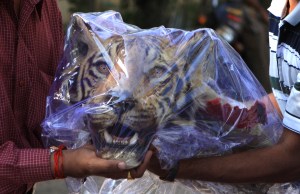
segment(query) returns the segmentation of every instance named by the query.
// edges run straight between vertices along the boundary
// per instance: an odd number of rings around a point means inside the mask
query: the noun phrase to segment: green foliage
[[[69,11],[72,13],[77,12],[100,12],[108,10],[118,10],[118,5],[109,0],[68,0],[69,4],[70,2],[71,7]]]
[[[94,6],[93,6],[95,2],[94,0],[68,0],[71,5],[70,11],[71,13],[78,12],[87,12],[94,11]]]
[[[211,0],[155,0],[97,0],[68,0],[71,6],[70,11],[71,13],[78,12],[102,12],[108,10],[114,10],[120,12],[124,21],[127,23],[135,25],[141,28],[148,28],[157,27],[162,25],[166,27],[171,27],[187,29],[191,29],[199,27],[199,24],[197,24],[197,18],[201,11],[208,8],[205,4],[205,2],[210,2]]]

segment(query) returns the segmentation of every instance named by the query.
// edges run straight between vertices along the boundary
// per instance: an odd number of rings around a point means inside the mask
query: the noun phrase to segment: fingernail
[[[125,162],[121,162],[119,163],[118,164],[118,168],[124,170],[126,169],[126,165]]]

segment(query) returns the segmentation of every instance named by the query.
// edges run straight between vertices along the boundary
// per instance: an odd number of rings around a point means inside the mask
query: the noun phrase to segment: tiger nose
[[[127,99],[122,102],[124,110],[124,111],[128,111],[132,109],[134,106],[136,102],[134,101],[136,100],[131,99]]]

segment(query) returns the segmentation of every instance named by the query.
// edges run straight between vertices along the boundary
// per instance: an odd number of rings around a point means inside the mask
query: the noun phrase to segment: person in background
[[[33,184],[36,182],[58,178],[63,178],[67,176],[82,178],[92,175],[96,175],[114,178],[134,178],[142,176],[145,170],[147,163],[142,163],[139,168],[128,171],[124,162],[102,159],[96,156],[95,150],[91,144],[75,150],[63,150],[59,148],[50,153],[50,148],[44,148],[41,139],[41,129],[40,125],[45,115],[46,98],[53,80],[56,67],[59,62],[63,47],[63,39],[61,15],[55,0],[0,0],[0,7],[0,100],[0,194],[14,193],[18,194],[25,193],[31,193]],[[152,152],[150,150],[145,157],[146,161],[151,156]]]
[[[269,55],[268,50],[268,13],[258,0],[228,0],[224,1],[221,1],[213,10],[214,25],[211,27],[223,38],[232,45],[235,50],[239,53],[247,65],[267,92],[271,92],[270,82],[268,78]]]
[[[194,179],[206,181],[224,182],[229,183],[287,182],[300,180],[300,43],[300,5],[299,0],[273,0],[269,9],[270,68],[269,72],[273,92],[269,95],[271,100],[280,113],[282,113],[284,131],[278,143],[270,147],[258,149],[222,156],[203,158],[197,158],[182,160],[180,161],[177,169],[169,171],[161,170],[157,157],[152,157],[148,169],[152,172],[162,177],[169,177],[169,181],[175,178],[186,179]]]

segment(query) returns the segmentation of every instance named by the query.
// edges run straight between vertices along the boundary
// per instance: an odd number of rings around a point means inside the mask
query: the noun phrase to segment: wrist
[[[50,147],[50,164],[52,177],[55,178],[54,173],[54,161],[53,152]]]
[[[163,180],[173,182],[175,179],[177,175],[180,163],[179,165],[179,160],[175,165],[174,167],[173,167],[169,170],[167,172],[164,176],[160,176],[160,179]]]
[[[64,161],[63,150],[67,148],[63,145],[58,146],[60,147],[56,147],[54,146],[50,147],[50,160],[51,170],[53,177],[57,179],[64,178],[65,178],[64,169]]]
[[[75,165],[75,168],[78,168],[78,166],[76,166],[76,162],[74,161],[74,157],[76,157],[76,155],[73,156],[73,154],[74,150],[70,150],[72,149],[68,150],[63,150],[63,159],[64,157],[63,164],[63,172],[66,177],[70,176],[74,177],[74,166],[72,165]]]

